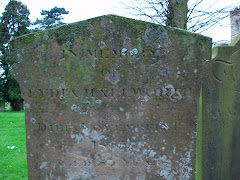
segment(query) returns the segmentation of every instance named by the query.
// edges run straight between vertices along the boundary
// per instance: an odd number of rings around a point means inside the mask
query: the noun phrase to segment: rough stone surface
[[[5,110],[5,102],[4,101],[0,99],[0,112],[4,112]]]
[[[230,11],[230,15],[231,29],[231,40],[235,39],[240,32],[240,8],[236,8],[232,11]]]
[[[17,38],[11,42],[12,47],[11,52],[12,57],[16,62],[12,68],[13,73],[20,85],[25,103],[26,115],[26,126],[29,179],[186,179],[194,179],[195,173],[195,149],[197,102],[199,96],[202,80],[205,76],[206,60],[211,58],[211,39],[203,36],[172,28],[112,15],[108,15],[84,21],[62,26],[58,28]]]
[[[201,173],[204,180],[235,179],[239,179],[240,175],[239,167],[240,157],[240,144],[239,140],[240,132],[240,83],[240,42],[239,40],[230,46],[220,46],[213,49],[213,58],[211,61],[212,65],[211,69],[211,73],[203,85],[201,102],[202,101],[201,107],[202,115],[201,119],[202,143],[200,150],[198,154],[201,155],[202,162],[198,165],[203,168]]]

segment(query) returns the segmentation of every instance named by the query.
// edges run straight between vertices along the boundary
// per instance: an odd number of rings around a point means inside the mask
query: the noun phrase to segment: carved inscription
[[[119,89],[109,88],[99,88],[89,89],[87,88],[79,90],[53,89],[33,89],[35,90],[30,89],[24,92],[24,94],[31,98],[57,98],[64,99],[65,95],[68,93],[74,97],[77,98],[87,97],[90,98],[129,98],[133,97],[144,96],[164,98],[168,98],[173,101],[177,101],[182,99],[183,98],[191,98],[192,96],[192,88],[174,88],[174,86],[170,84],[162,88],[144,88],[146,89],[140,88],[123,88]]]
[[[213,76],[216,81],[220,83],[224,83],[226,81],[224,80],[229,80],[229,77],[235,84],[236,82],[236,80],[239,79],[239,75],[240,75],[238,71],[236,71],[236,60],[237,54],[238,54],[240,50],[239,49],[232,53],[232,54],[229,59],[229,61],[218,59],[214,61],[212,72]],[[214,68],[219,68],[217,67],[222,66],[221,70],[219,71]]]
[[[221,60],[216,60],[214,65],[213,66],[212,73],[215,80],[220,83],[224,83],[224,82],[226,78],[226,77],[231,76],[232,76],[232,81],[236,82],[235,81],[235,78],[239,76],[238,75],[237,73],[234,73],[234,66],[235,62],[229,62]],[[214,68],[219,67],[216,65],[223,66],[222,70],[220,72],[216,71],[216,69]]]
[[[56,166],[56,165],[60,168],[72,167],[73,168],[87,167],[91,165],[91,166],[98,167],[99,165],[112,166],[114,167],[115,165],[115,161],[110,158],[111,159],[104,159],[104,157],[102,157],[102,154],[98,153],[95,155],[100,157],[96,159],[92,161],[91,161],[88,159],[87,159],[83,161],[72,160],[68,162],[63,160],[58,159],[55,163],[52,163],[52,166]],[[144,164],[143,163],[143,162],[149,164],[147,165],[156,166],[157,169],[157,165],[162,164],[162,162],[160,159],[154,158],[150,159],[145,159],[142,161],[139,159],[140,160],[132,158],[131,158],[127,160],[125,159],[121,159],[127,164],[131,164],[136,166]]]
[[[12,73],[21,87],[21,92],[25,103],[26,117],[26,129],[29,179],[174,179],[193,179],[195,170],[195,143],[194,134],[196,130],[195,116],[197,115],[197,102],[202,80],[206,76],[203,60],[209,59],[211,40],[207,38],[178,30],[112,15],[107,15],[77,23],[71,24],[48,31],[21,37],[12,41],[11,55],[14,63]]]
[[[92,49],[82,50],[84,51],[79,50],[76,52],[75,53],[72,49],[70,52],[71,53],[75,56],[80,57],[78,58],[84,61],[88,61],[92,59],[91,58],[97,59],[100,61],[103,59],[110,59],[115,58],[120,60],[133,57],[139,60],[140,59],[142,59],[146,57],[154,59],[155,61],[159,60],[159,57],[154,55],[157,53],[154,50],[150,49],[140,51],[139,49],[135,48],[131,51],[125,48],[121,49],[108,49],[104,51],[105,50],[99,49]]]
[[[39,131],[39,132],[43,132],[47,131],[55,133],[78,133],[82,132],[85,128],[91,129],[95,131],[102,132],[116,132],[120,133],[131,132],[139,133],[137,132],[152,133],[157,133],[161,131],[165,131],[171,128],[172,129],[176,130],[176,122],[170,124],[159,122],[160,123],[145,124],[147,123],[139,124],[133,124],[121,125],[117,124],[109,126],[110,125],[91,125],[84,123],[79,124],[78,126],[74,126],[70,124],[66,125],[60,124],[53,124],[37,123],[35,127],[35,129]]]

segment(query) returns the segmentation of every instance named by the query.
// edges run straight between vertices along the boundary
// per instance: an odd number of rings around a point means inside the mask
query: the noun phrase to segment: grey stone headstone
[[[28,165],[29,179],[170,179],[193,179],[195,175],[195,149],[197,102],[202,80],[205,76],[205,63],[211,54],[211,39],[203,36],[172,28],[112,15],[100,17],[21,37],[12,41],[11,55],[16,62],[12,68],[13,74],[20,85],[25,103],[26,115]]]
[[[202,96],[202,102],[201,106],[202,112],[201,125],[202,133],[202,144],[199,148],[199,155],[201,155],[202,161],[198,166],[203,168],[201,171],[202,179],[207,180],[232,179],[239,179],[240,175],[239,167],[240,159],[240,144],[239,140],[240,132],[240,41],[238,37],[238,41],[234,40],[235,43],[228,46],[221,46],[213,48],[213,58],[211,61],[212,67],[208,79],[203,83]]]

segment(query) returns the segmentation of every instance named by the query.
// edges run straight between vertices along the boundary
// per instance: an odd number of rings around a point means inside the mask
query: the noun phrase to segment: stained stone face
[[[202,163],[199,167],[203,167],[202,172],[203,179],[239,179],[240,175],[239,169],[240,155],[239,156],[240,146],[239,138],[240,132],[240,66],[240,43],[239,36],[232,45],[228,46],[217,47],[213,49],[213,55],[211,73],[203,85],[202,98],[202,103],[201,107],[202,111],[202,122],[201,126],[203,134],[202,138],[203,142],[201,146],[203,150],[197,154],[202,154]]]
[[[206,68],[205,61],[210,58],[211,50],[211,40],[206,37],[177,29],[110,15],[62,26],[58,28],[18,38],[11,42],[12,47],[11,53],[16,62],[12,68],[15,77],[20,85],[26,108],[27,147],[29,179],[171,179],[193,179],[195,175],[195,149],[197,100]]]

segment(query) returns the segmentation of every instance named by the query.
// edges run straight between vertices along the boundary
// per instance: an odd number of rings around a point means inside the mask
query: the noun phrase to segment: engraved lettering
[[[125,97],[125,89],[123,89],[125,88],[121,89],[120,94],[119,93],[117,97]]]
[[[91,89],[91,96],[94,97],[94,89]]]
[[[156,90],[153,90],[147,89],[146,94],[150,97],[154,96],[156,94],[155,91]]]
[[[135,96],[142,94],[141,93],[141,89],[139,88],[131,88],[132,91]]]
[[[108,95],[108,93],[102,89],[101,90],[101,91],[104,96],[104,97],[108,97],[107,93]]]
[[[188,97],[192,97],[192,88],[189,88],[188,91]]]
[[[44,97],[44,93],[43,92],[41,89],[37,89],[37,90],[40,94],[40,97]]]
[[[92,51],[91,50],[87,50],[87,52],[88,52],[91,57],[92,55]]]
[[[95,54],[95,59],[97,56],[97,50],[94,50]]]
[[[93,141],[92,142],[93,149],[96,149],[96,143],[97,142]]]
[[[113,51],[116,57],[118,55],[116,50],[113,50]]]
[[[32,90],[28,90],[28,95],[29,97],[36,98],[40,96],[41,98],[46,97],[56,98],[60,97],[60,99],[64,99],[65,95],[71,92],[74,97],[77,98],[82,98],[81,94],[82,95],[86,97],[90,97],[107,98],[117,97],[126,98],[136,97],[135,96],[139,97],[139,95],[152,97],[157,96],[161,98],[168,98],[173,101],[181,100],[182,98],[186,97],[191,98],[192,94],[192,88],[174,88],[172,84],[171,86],[170,84],[165,87],[160,89],[155,89],[145,88],[147,89],[139,88],[127,88],[117,89],[105,87],[106,88],[96,89],[88,89],[86,88],[81,90],[77,90],[73,89],[69,91],[65,89],[57,90],[49,89],[45,89],[45,91],[41,90],[42,89]]]
[[[46,125],[42,123],[38,123],[38,127],[39,131],[44,132],[47,128],[47,126]]]
[[[32,91],[30,90],[28,90],[28,97],[32,97]]]

